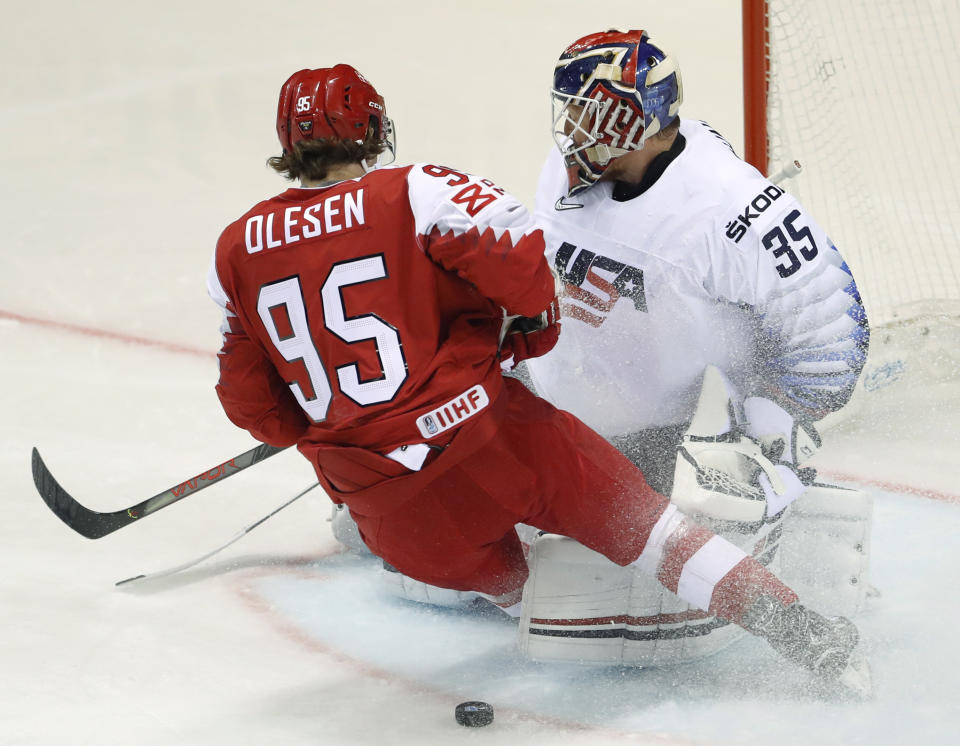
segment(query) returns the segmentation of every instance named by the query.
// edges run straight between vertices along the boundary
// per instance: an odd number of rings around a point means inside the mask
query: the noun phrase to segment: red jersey
[[[258,204],[227,228],[219,239],[208,279],[208,291],[225,313],[218,394],[229,419],[259,440],[278,446],[310,443],[339,443],[382,451],[438,437],[486,408],[502,387],[497,351],[503,312],[531,317],[546,309],[555,296],[553,276],[545,259],[543,236],[522,204],[489,181],[439,166],[419,165],[382,169],[323,188],[294,188]]]

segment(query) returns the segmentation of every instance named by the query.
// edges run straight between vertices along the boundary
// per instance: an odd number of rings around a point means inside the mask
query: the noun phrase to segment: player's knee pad
[[[873,505],[871,496],[863,491],[815,483],[792,505],[785,520],[781,549],[781,578],[796,591],[804,603],[827,615],[853,616],[861,609],[870,589],[868,578]]]

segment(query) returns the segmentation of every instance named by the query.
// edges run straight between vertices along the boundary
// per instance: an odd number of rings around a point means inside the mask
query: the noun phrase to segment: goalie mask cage
[[[960,56],[955,48],[960,25],[960,2],[948,0],[743,0],[743,21],[746,160],[766,174],[777,170],[786,162],[799,159],[804,171],[784,186],[799,199],[826,230],[853,270],[873,327],[936,317],[956,323],[960,315],[960,125]]]

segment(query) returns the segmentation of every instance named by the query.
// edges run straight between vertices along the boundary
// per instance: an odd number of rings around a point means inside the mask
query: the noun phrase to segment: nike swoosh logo
[[[564,197],[559,198],[555,204],[555,210],[563,210],[576,209],[584,207],[584,205],[579,203],[568,203],[564,201]]]

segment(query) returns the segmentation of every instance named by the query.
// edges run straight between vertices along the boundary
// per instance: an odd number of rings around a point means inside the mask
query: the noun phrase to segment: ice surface
[[[603,2],[586,15],[582,4],[554,2],[463,4],[412,2],[393,7],[363,0],[335,8],[304,2],[250,5],[224,2],[147,4],[115,0],[77,5],[20,5],[4,14],[5,40],[0,49],[0,225],[4,226],[0,297],[0,491],[3,509],[0,525],[0,742],[3,746],[327,744],[662,744],[952,743],[959,728],[955,583],[960,493],[956,480],[960,405],[955,330],[903,330],[870,353],[874,386],[829,433],[820,466],[850,483],[875,483],[874,580],[882,591],[860,620],[877,681],[876,702],[843,706],[810,690],[802,673],[784,670],[762,644],[748,640],[711,661],[666,672],[531,665],[512,654],[512,625],[494,616],[470,617],[389,601],[379,593],[374,564],[335,553],[324,495],[310,494],[213,559],[183,574],[139,588],[115,589],[114,581],[199,556],[312,483],[310,468],[289,451],[104,539],[89,542],[63,526],[37,497],[30,478],[30,447],[37,446],[61,484],[88,506],[101,511],[126,507],[251,447],[251,439],[226,421],[213,394],[219,313],[205,295],[204,275],[218,231],[252,202],[285,187],[262,163],[274,151],[275,92],[291,70],[349,61],[375,81],[398,125],[402,160],[435,160],[487,175],[530,202],[539,165],[549,145],[547,87],[553,58],[573,37],[610,25],[648,27],[684,64],[687,115],[706,118],[740,148],[738,4],[678,1],[638,11],[636,2]],[[488,699],[498,711],[494,726],[474,732],[455,725],[452,708],[464,699]]]

